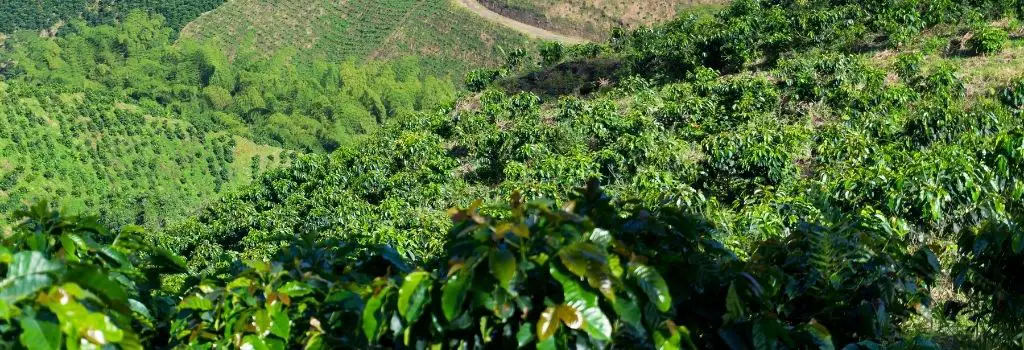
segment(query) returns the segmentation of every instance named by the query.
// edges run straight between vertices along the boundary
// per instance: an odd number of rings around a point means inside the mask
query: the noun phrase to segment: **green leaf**
[[[651,302],[662,312],[666,312],[671,308],[672,304],[671,296],[666,283],[661,275],[655,269],[636,262],[631,262],[627,265],[628,271],[627,275],[634,280],[648,297]]]
[[[632,298],[617,298],[612,304],[613,307],[620,320],[628,324],[637,328],[641,328],[644,326],[641,324],[642,314],[636,300]]]
[[[62,335],[57,324],[39,320],[33,317],[23,317],[19,323],[21,331],[19,338],[22,345],[31,350],[55,350],[60,349]]]
[[[242,342],[241,349],[262,350],[270,350],[270,349],[264,340],[259,337],[255,335],[248,335],[243,338]]]
[[[539,341],[543,343],[554,335],[560,325],[559,321],[556,317],[556,307],[552,306],[544,310],[540,316],[537,323],[537,336]]]
[[[37,274],[35,275],[25,276],[13,279],[6,279],[0,282],[0,301],[14,303],[32,295],[38,291],[52,284],[52,281],[49,276]]]
[[[595,228],[591,233],[589,238],[593,242],[602,247],[608,247],[612,241],[612,237],[610,232],[606,230],[599,228]]]
[[[671,321],[667,321],[653,334],[655,345],[657,350],[697,349],[696,345],[692,342],[692,338],[688,329],[682,326],[675,326]]]
[[[271,324],[270,333],[286,341],[289,340],[291,328],[291,320],[286,310],[283,310],[283,304],[279,303],[275,303],[267,309],[271,319]]]
[[[771,321],[761,321],[754,324],[752,331],[753,339],[755,348],[759,350],[767,350],[778,349],[778,344],[777,339],[779,335],[776,328]]]
[[[139,301],[135,299],[129,299],[129,303],[130,309],[134,315],[141,316],[144,320],[152,322],[153,318],[148,308],[144,304]]]
[[[303,348],[305,350],[318,350],[326,348],[323,338],[322,334],[316,334],[309,338]]]
[[[157,246],[152,246],[150,253],[150,258],[155,266],[159,267],[161,272],[174,273],[188,273],[187,265],[184,259],[165,248]]]
[[[305,295],[312,293],[313,289],[305,283],[298,281],[291,281],[281,286],[277,291],[284,294],[288,295],[290,297],[297,297]]]
[[[533,324],[529,322],[525,322],[520,326],[519,330],[516,335],[517,342],[518,348],[524,348],[534,340]]]
[[[658,329],[653,335],[656,350],[677,350],[681,349],[680,344],[680,336],[679,332],[661,327],[663,329]]]
[[[745,310],[737,291],[735,283],[731,283],[726,295],[726,306],[727,316],[729,320],[738,320],[745,317]]]
[[[177,309],[184,310],[188,310],[188,309],[204,311],[213,309],[213,302],[201,296],[197,295],[193,295],[188,297],[187,297],[180,302]]]
[[[414,323],[419,317],[423,310],[424,306],[429,300],[429,292],[432,286],[431,282],[430,273],[423,271],[416,271],[406,276],[402,285],[399,290],[398,307],[399,314],[402,315],[407,323]]]
[[[85,318],[83,324],[95,332],[100,333],[90,337],[90,339],[100,345],[120,342],[123,337],[124,332],[116,326],[111,318],[101,313],[89,313]]]
[[[802,328],[812,339],[819,349],[824,350],[830,350],[835,348],[830,333],[826,327],[812,320],[811,323],[804,325]]]
[[[60,262],[48,260],[42,253],[34,251],[20,252],[14,255],[11,262],[8,267],[8,272],[7,279],[12,279],[37,274],[44,274],[59,271],[63,265]]]
[[[112,262],[116,263],[115,267],[123,267],[131,265],[129,259],[123,254],[115,250],[109,246],[101,246],[98,250],[101,254]]]
[[[371,296],[367,301],[361,317],[363,325],[363,331],[369,342],[375,343],[380,335],[380,331],[383,325],[382,322],[383,316],[381,311],[385,298],[389,296],[391,287],[387,287]]]
[[[586,290],[584,286],[580,284],[571,277],[566,275],[559,271],[557,267],[551,265],[550,270],[551,275],[562,285],[563,289],[565,304],[579,312],[582,316],[583,320],[583,329],[592,337],[599,340],[609,340],[612,332],[612,326],[610,321],[600,308],[598,301],[597,295]]]
[[[511,290],[511,283],[515,276],[517,271],[517,263],[516,258],[512,253],[512,252],[504,248],[499,248],[490,253],[488,262],[491,274],[496,278],[501,286],[506,290]]]
[[[610,300],[615,300],[614,285],[610,265],[607,257],[601,249],[594,244],[583,242],[579,242],[562,248],[558,254],[563,264],[569,271],[578,276],[586,278],[590,286],[600,291],[604,296]]]
[[[270,332],[271,326],[273,321],[270,316],[269,311],[264,309],[259,309],[253,316],[253,325],[255,328],[257,334],[262,335]]]
[[[468,291],[472,277],[472,271],[468,269],[463,269],[448,277],[442,290],[442,310],[446,319],[450,321],[455,319],[460,312]]]
[[[537,345],[537,350],[558,350],[556,338],[555,337],[551,337],[544,341],[539,342]]]
[[[8,264],[12,261],[13,257],[13,256],[8,248],[0,246],[0,264]]]
[[[109,274],[103,272],[93,266],[79,266],[69,273],[69,280],[74,282],[90,290],[97,292],[108,301],[120,302],[127,303],[128,295],[124,287],[119,283],[111,278]]]

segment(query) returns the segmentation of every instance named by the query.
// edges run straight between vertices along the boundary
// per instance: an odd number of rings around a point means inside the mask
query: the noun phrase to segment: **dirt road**
[[[511,18],[506,17],[487,8],[476,0],[452,0],[457,4],[486,19],[513,29],[533,38],[552,41],[556,41],[568,44],[576,44],[588,42],[590,40],[561,34],[553,32],[521,22]]]

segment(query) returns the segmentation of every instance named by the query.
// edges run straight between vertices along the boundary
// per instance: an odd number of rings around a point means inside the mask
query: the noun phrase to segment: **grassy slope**
[[[559,32],[575,35],[594,40],[605,40],[611,29],[617,26],[633,27],[663,22],[676,17],[683,11],[702,11],[722,7],[729,0],[480,0],[488,7],[505,15],[521,21]]]
[[[485,21],[445,0],[316,0],[304,1],[278,0],[238,0],[230,2],[190,23],[182,32],[182,36],[207,39],[219,38],[229,50],[239,43],[251,40],[268,53],[290,47],[298,50],[300,58],[338,61],[347,58],[370,59],[388,59],[412,55],[424,57],[428,63],[424,70],[433,73],[461,73],[471,68],[496,64],[500,58],[499,47],[511,47],[525,44],[529,41],[525,36],[495,24]]]

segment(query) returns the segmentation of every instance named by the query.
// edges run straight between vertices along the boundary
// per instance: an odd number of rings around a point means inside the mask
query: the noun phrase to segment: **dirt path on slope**
[[[560,34],[527,24],[504,16],[489,9],[476,0],[452,0],[462,7],[488,20],[513,29],[533,38],[552,41],[556,41],[568,44],[576,44],[590,42],[586,39]]]

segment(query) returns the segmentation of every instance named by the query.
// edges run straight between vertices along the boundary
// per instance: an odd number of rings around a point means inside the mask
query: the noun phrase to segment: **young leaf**
[[[583,325],[583,316],[580,311],[574,308],[564,304],[561,304],[556,307],[556,315],[559,320],[564,324],[571,329],[580,329]]]
[[[610,321],[600,308],[597,295],[586,290],[585,287],[576,281],[571,277],[566,275],[559,271],[557,267],[551,265],[550,272],[552,275],[563,287],[564,298],[566,305],[576,310],[583,317],[583,329],[594,338],[600,340],[609,340],[612,332],[612,326]]]
[[[549,338],[553,336],[559,327],[559,321],[556,317],[557,308],[552,306],[543,311],[537,323],[537,332],[538,340],[543,343]]]

